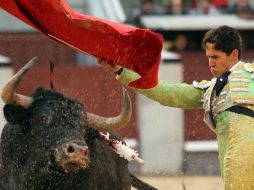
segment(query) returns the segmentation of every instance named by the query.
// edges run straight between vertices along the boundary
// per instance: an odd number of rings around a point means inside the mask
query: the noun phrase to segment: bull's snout
[[[68,157],[79,156],[77,155],[84,156],[88,156],[89,152],[88,147],[83,145],[84,146],[80,145],[79,145],[75,143],[67,143],[64,148],[65,155]]]
[[[68,142],[60,146],[56,149],[56,154],[55,156],[57,161],[62,168],[65,172],[77,172],[82,169],[84,169],[88,166],[90,162],[89,155],[89,150],[87,146],[80,142]]]

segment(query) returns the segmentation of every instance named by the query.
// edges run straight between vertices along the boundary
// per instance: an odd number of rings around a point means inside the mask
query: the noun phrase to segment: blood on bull
[[[123,92],[123,106],[122,111],[117,117],[104,117],[91,113],[86,112],[84,105],[74,99],[53,90],[47,90],[43,88],[37,88],[30,98],[16,93],[16,89],[25,74],[35,62],[35,58],[29,62],[18,72],[11,78],[2,91],[2,98],[5,103],[4,109],[4,113],[7,123],[4,127],[1,138],[0,149],[0,189],[3,190],[130,190],[132,185],[137,188],[146,190],[154,188],[137,178],[128,171],[128,161],[120,157],[106,144],[96,138],[98,131],[113,131],[125,125],[129,120],[131,116],[131,101],[125,89]],[[111,136],[119,140],[122,140],[117,134],[110,133]]]

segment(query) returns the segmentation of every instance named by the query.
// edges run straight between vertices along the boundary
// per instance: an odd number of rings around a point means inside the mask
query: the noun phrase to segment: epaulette
[[[206,89],[210,87],[213,82],[213,80],[209,81],[205,80],[200,81],[202,82],[193,81],[192,86],[193,84],[193,87],[200,89]]]
[[[245,63],[244,65],[244,69],[249,72],[252,73],[251,78],[252,79],[254,79],[254,63]]]

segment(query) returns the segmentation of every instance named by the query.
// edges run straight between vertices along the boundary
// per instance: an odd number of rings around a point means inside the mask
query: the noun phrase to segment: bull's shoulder
[[[98,139],[96,139],[93,144],[88,145],[91,150],[92,155],[90,156],[94,156],[97,158],[93,158],[97,161],[95,162],[99,162],[103,163],[102,165],[106,164],[105,167],[110,163],[111,167],[116,164],[116,165],[120,163],[122,164],[122,167],[128,165],[128,161],[118,155],[108,143]],[[111,133],[108,133],[110,139],[112,139],[120,141],[123,143],[125,143],[123,140],[123,139],[119,134],[110,132]],[[100,155],[100,157],[97,156]],[[107,160],[107,162],[104,161]],[[114,170],[116,169],[115,167]]]
[[[2,159],[1,152],[2,148],[0,146],[0,189],[3,190],[7,190],[6,183],[7,185],[7,178],[6,171],[3,164]]]
[[[115,139],[119,141],[124,142],[123,138],[117,133],[111,132],[109,132],[110,138]]]

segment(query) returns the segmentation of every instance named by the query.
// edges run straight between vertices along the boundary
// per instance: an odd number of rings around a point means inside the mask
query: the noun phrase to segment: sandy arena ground
[[[192,177],[187,176],[183,177],[139,177],[139,178],[152,185],[160,190],[184,190],[183,185],[183,181],[187,190],[223,190],[223,183],[221,177],[218,176],[214,177],[196,177],[198,176]]]

